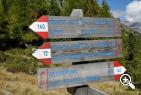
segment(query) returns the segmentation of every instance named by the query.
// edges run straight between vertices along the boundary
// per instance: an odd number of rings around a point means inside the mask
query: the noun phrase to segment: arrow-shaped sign
[[[103,59],[108,59],[112,58],[119,57],[121,56],[121,52],[120,48],[118,48],[115,42],[118,41],[120,45],[121,44],[121,40],[119,39],[116,39],[112,40],[97,40],[79,41],[74,41],[56,42],[46,42],[37,49],[32,55],[36,58],[40,60],[43,64],[61,64],[59,63],[71,64],[72,62],[76,62],[92,60]]]
[[[51,50],[49,49],[37,49],[37,51],[35,51],[32,55],[38,59],[40,59],[51,58]]]
[[[114,61],[114,70],[115,80],[119,80],[121,75],[124,74],[124,73],[126,70],[127,69],[118,62],[119,61]]]
[[[58,16],[42,16],[38,19],[31,25],[28,27],[31,29],[42,38],[44,39],[51,38],[84,38],[107,37],[120,37],[121,35],[119,21],[119,19],[109,18],[98,18],[80,17],[76,17]]]
[[[74,65],[66,67],[58,67],[46,68],[42,68],[38,69],[38,84],[40,89],[44,89],[45,90],[61,88],[70,87],[76,86],[85,85],[92,82],[105,81],[114,80],[112,79],[119,80],[117,77],[117,74],[122,74],[124,73],[126,69],[116,61],[111,61],[113,62],[101,62],[88,64]],[[117,66],[120,70],[121,67],[121,72],[119,69],[118,71]]]
[[[50,47],[51,49],[51,44],[46,42],[47,43],[45,43],[38,48],[40,49],[38,49],[32,54],[35,58],[39,59],[42,63],[47,64],[51,64],[52,63],[51,60],[51,51]]]
[[[46,39],[48,36],[48,17],[46,16],[41,16],[40,18],[36,20],[33,24],[29,26],[30,28],[31,29],[38,34],[41,38]]]

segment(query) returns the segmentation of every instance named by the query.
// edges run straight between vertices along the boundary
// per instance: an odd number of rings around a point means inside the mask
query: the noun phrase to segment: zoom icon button
[[[123,74],[120,78],[120,82],[122,85],[126,85],[132,88],[132,89],[136,89],[135,88],[134,84],[132,84],[130,75],[126,74]]]

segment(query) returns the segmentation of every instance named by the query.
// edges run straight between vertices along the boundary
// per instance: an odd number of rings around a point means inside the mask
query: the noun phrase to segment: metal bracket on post
[[[67,91],[72,95],[107,95],[107,94],[99,90],[92,88],[94,89],[88,87],[90,86],[87,85],[82,85],[84,86],[80,86],[67,88]],[[81,9],[73,9],[73,10],[70,16],[73,17],[83,17],[83,10]],[[77,64],[71,64],[74,65],[79,65]]]

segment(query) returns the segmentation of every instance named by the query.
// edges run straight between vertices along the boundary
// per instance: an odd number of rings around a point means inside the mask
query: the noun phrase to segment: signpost
[[[45,90],[61,88],[69,87],[73,87],[77,86],[86,85],[89,83],[101,81],[105,81],[110,80],[117,79],[117,74],[122,74],[127,70],[116,61],[113,62],[105,62],[95,63],[79,65],[74,65],[67,67],[60,67],[46,68],[42,68],[38,70],[38,84],[39,88]],[[119,67],[114,67],[117,66]],[[100,69],[101,68],[103,69]]]
[[[75,62],[84,62],[88,61],[106,59],[110,59],[122,57],[122,44],[119,19],[111,18],[104,18],[86,17],[82,17],[82,15],[79,17],[55,16],[42,16],[38,19],[31,25],[30,24],[30,29],[31,29],[38,34],[41,38],[45,39],[49,38],[50,39],[54,39],[75,38],[82,38],[78,40],[75,39],[72,41],[61,40],[56,42],[46,42],[41,45],[32,55],[36,58],[40,60],[43,64],[71,64]],[[117,62],[119,61],[110,61],[108,62],[104,62],[92,63],[76,65],[62,67],[40,68],[38,70],[38,84],[39,88],[43,90],[47,90],[61,88],[65,88],[79,86],[86,85],[92,82],[104,81],[113,80],[119,80],[121,75],[127,70],[122,66],[122,65]],[[92,94],[87,94],[90,93],[99,93],[99,95],[105,95],[98,91],[87,87],[83,87],[85,88],[80,89],[75,93],[79,93],[79,91],[83,90],[86,94],[83,93],[83,95],[94,95]],[[90,39],[92,38],[99,38],[97,39]],[[90,38],[89,40],[86,38]],[[75,95],[79,95],[81,94],[77,94]],[[81,14],[76,14],[79,15]]]

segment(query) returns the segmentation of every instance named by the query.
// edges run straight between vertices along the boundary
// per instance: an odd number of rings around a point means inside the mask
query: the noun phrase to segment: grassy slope
[[[10,95],[69,95],[64,89],[53,91],[44,92],[39,90],[37,86],[37,82],[36,84],[37,81],[35,76],[28,75],[23,73],[14,73],[16,74],[8,72],[4,69],[1,68],[0,73],[0,95],[7,95],[6,93],[10,93],[12,94],[7,94]]]

